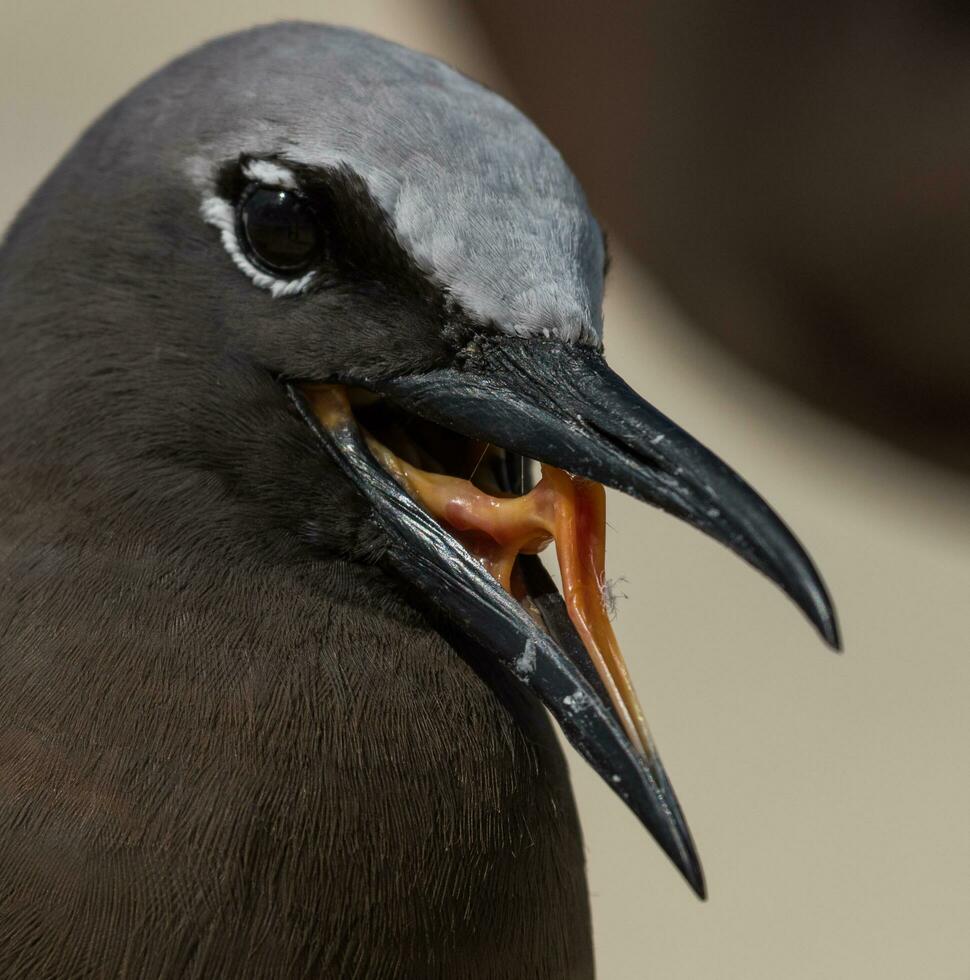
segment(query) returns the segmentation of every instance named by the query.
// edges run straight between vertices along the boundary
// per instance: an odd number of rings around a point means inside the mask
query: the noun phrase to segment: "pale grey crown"
[[[422,270],[471,316],[514,334],[548,336],[597,345],[602,337],[603,238],[578,183],[555,148],[524,115],[500,97],[437,60],[361,32],[305,23],[286,23],[221,38],[191,53],[143,85],[139,112],[151,113],[146,125],[177,127],[185,168],[203,193],[213,193],[217,168],[242,154],[286,160],[308,166],[348,166],[358,174],[388,215],[398,237]]]

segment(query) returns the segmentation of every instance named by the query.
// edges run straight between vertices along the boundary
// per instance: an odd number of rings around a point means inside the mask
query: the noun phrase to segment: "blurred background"
[[[609,234],[614,259],[607,296],[607,354],[632,385],[739,469],[796,529],[824,572],[841,614],[847,655],[831,656],[783,596],[721,548],[660,514],[611,494],[610,574],[620,582],[616,629],[705,863],[711,899],[700,905],[625,808],[576,757],[570,760],[586,837],[600,976],[605,979],[966,980],[970,975],[970,683],[970,7],[958,0],[825,0],[797,7],[760,0],[657,0],[615,5],[567,0],[243,0],[135,5],[119,0],[0,0],[1,228],[86,125],[141,77],[204,38],[252,24],[291,17],[356,25],[438,56],[503,93],[540,123],[578,174]]]

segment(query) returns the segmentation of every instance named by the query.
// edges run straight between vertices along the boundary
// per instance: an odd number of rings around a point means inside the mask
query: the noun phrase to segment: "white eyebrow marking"
[[[287,168],[272,161],[259,159],[253,159],[246,162],[242,168],[244,175],[254,181],[286,189],[297,189],[298,183],[293,172]]]

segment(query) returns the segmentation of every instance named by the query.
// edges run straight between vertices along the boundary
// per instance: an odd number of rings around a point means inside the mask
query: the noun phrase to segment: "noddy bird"
[[[549,716],[650,832],[697,893],[705,893],[700,863],[610,628],[603,592],[603,485],[662,508],[722,542],[786,590],[832,646],[839,644],[833,608],[812,562],[784,524],[735,472],[632,390],[605,363],[602,344],[603,236],[562,157],[526,118],[503,99],[434,59],[355,31],[291,22],[220,38],[177,60],[135,88],[87,131],[24,207],[0,253],[0,969],[2,977],[591,978],[593,959],[581,837],[566,768]],[[561,595],[535,555],[552,542],[563,574]]]

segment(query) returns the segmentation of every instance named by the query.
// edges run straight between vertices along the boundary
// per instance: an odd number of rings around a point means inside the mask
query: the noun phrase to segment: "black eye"
[[[241,244],[250,259],[267,272],[288,277],[294,277],[306,271],[319,256],[322,244],[320,230],[313,211],[307,201],[294,191],[278,188],[257,186],[245,194],[238,206],[238,218]]]

